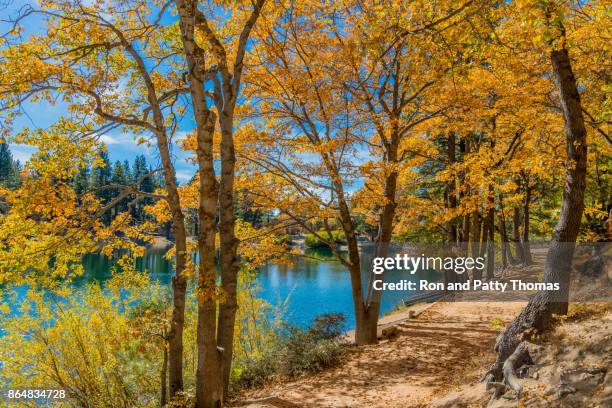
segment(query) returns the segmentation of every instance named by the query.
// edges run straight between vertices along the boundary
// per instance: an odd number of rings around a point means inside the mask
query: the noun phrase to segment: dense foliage
[[[444,242],[473,255],[489,254],[485,278],[494,278],[497,269],[492,243],[502,242],[501,267],[531,263],[530,240],[609,241],[612,233],[612,139],[610,135],[611,1],[527,0],[419,0],[382,2],[305,0],[124,0],[46,0],[8,9],[0,34],[0,284],[3,290],[29,288],[29,297],[19,318],[7,317],[2,351],[2,380],[27,385],[45,376],[67,384],[73,396],[101,406],[165,403],[185,393],[200,408],[221,407],[233,383],[255,384],[274,375],[289,376],[334,364],[339,356],[334,321],[305,330],[288,327],[277,341],[277,329],[265,322],[267,306],[252,296],[245,277],[267,261],[284,262],[292,251],[288,236],[303,235],[306,246],[328,247],[334,260],[348,270],[355,317],[355,343],[375,344],[382,295],[362,273],[361,241],[372,240],[380,257],[394,241]],[[142,299],[127,304],[119,289],[91,287],[83,294],[71,294],[69,282],[83,273],[82,256],[95,251],[116,259],[124,274],[149,245],[158,245],[162,232],[172,243],[166,255],[175,269],[168,302]],[[149,146],[155,158],[155,169],[140,155],[132,162],[112,162],[103,140],[111,133],[120,141]],[[58,108],[43,126],[33,121],[24,107]],[[33,152],[24,164],[12,159],[8,144],[27,145]],[[569,270],[550,266],[561,257],[551,254],[544,280],[561,270],[568,281]],[[189,177],[178,177],[180,159],[193,165]],[[125,274],[125,289],[144,277]],[[145,342],[151,330],[162,334],[156,342]],[[546,300],[532,310],[551,312]],[[41,361],[40,371],[25,361]]]

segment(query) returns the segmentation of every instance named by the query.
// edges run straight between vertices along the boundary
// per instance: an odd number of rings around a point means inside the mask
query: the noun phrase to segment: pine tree
[[[6,183],[12,175],[12,168],[13,162],[12,155],[9,148],[7,143],[0,143],[0,182]]]
[[[20,178],[21,164],[17,161],[14,160],[8,144],[0,140],[0,185],[10,188],[16,188],[20,183]]]
[[[132,173],[132,178],[134,182],[138,181],[150,171],[144,155],[137,155],[134,161]],[[144,221],[145,217],[144,206],[152,203],[151,198],[142,198],[132,207],[132,217],[138,222]],[[147,177],[140,181],[139,185],[137,186],[140,191],[149,192],[153,192],[154,188],[151,177]]]
[[[89,187],[90,183],[90,170],[89,166],[82,166],[74,177],[73,182],[73,186],[77,195],[81,195],[87,191]]]
[[[111,184],[124,186],[128,186],[128,177],[126,173],[123,165],[120,161],[116,161],[113,168],[111,179]],[[129,202],[131,198],[127,196],[115,205],[114,210],[115,214],[127,211]],[[120,194],[122,190],[119,186],[110,190],[112,193],[112,198],[116,197]]]
[[[132,173],[130,164],[128,160],[124,160],[122,165],[125,173],[126,179],[126,183],[131,185],[133,182],[133,175]]]
[[[235,210],[235,215],[237,219],[240,219],[250,223],[255,227],[260,227],[263,225],[264,217],[264,213],[259,209],[253,208],[254,204],[252,199],[247,196],[246,191],[240,191],[237,195],[236,199]]]

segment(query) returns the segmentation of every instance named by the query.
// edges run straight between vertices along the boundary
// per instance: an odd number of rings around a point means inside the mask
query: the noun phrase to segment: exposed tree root
[[[514,351],[500,367],[500,362],[496,362],[484,376],[487,391],[492,391],[492,396],[489,405],[496,399],[505,393],[508,387],[514,391],[517,400],[521,398],[522,386],[515,372],[526,364],[532,363],[529,353],[528,342],[523,341],[516,347]],[[500,371],[503,377],[502,382],[496,381],[495,377],[500,375]]]
[[[551,310],[555,310],[555,304],[551,302],[546,292],[540,292],[531,299],[529,303],[508,327],[496,340],[495,350],[498,354],[497,360],[483,376],[483,380],[487,383],[487,391],[494,390],[491,402],[505,393],[507,386],[515,392],[517,399],[520,398],[522,388],[515,373],[523,365],[531,363],[528,348],[528,342],[524,341],[531,334],[541,332],[550,327],[553,320]]]
[[[515,375],[515,371],[526,363],[530,361],[527,343],[522,341],[510,357],[503,363],[503,372],[505,383],[516,393],[516,399],[520,399],[522,390],[522,386],[518,380],[517,376]]]

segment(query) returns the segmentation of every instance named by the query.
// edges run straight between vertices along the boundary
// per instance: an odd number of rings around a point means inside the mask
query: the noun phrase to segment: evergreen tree
[[[90,183],[90,170],[89,166],[82,166],[74,177],[73,182],[73,186],[77,194],[80,195],[84,194],[88,190]]]
[[[133,175],[132,173],[130,164],[128,160],[124,160],[122,165],[125,173],[126,179],[126,183],[131,185],[133,182]]]
[[[123,165],[120,161],[116,161],[113,168],[111,179],[111,184],[126,186],[128,185],[128,177],[126,173]],[[115,204],[114,211],[115,214],[122,212],[127,211],[129,201],[131,197],[127,197],[118,202],[116,206]],[[122,189],[118,187],[110,190],[112,193],[112,198],[116,197],[121,193]]]
[[[7,143],[2,142],[0,145],[0,179],[3,183],[8,181],[12,174],[13,168],[13,162],[12,155],[9,148]]]
[[[237,195],[235,205],[235,217],[243,220],[250,223],[256,227],[260,227],[263,225],[264,217],[264,213],[259,209],[253,209],[254,204],[252,200],[247,196],[246,191],[240,191]]]
[[[149,172],[148,166],[144,155],[137,155],[135,158],[133,166],[133,171],[132,176],[135,181],[137,180]]]
[[[21,167],[19,162],[14,160],[8,144],[0,140],[0,185],[11,188],[17,187],[20,181],[19,178]]]
[[[134,160],[132,168],[132,179],[134,183],[141,178],[146,172],[146,160],[143,155],[137,155]],[[144,217],[144,213],[142,200],[139,200],[132,208],[132,218],[138,222],[142,221]],[[140,185],[136,186],[140,189]]]
[[[13,188],[18,187],[21,183],[21,176],[22,166],[19,160],[14,160],[13,165],[13,172],[12,177],[9,183],[9,186]]]

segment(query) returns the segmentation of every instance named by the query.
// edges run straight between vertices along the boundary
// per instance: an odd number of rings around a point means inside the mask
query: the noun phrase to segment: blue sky
[[[159,156],[155,146],[137,145],[135,136],[115,130],[101,136],[100,140],[106,144],[111,162],[127,160],[131,162],[138,154],[144,154],[151,165],[155,166],[159,165]],[[45,129],[51,125],[63,115],[69,115],[65,104],[58,102],[53,106],[44,101],[39,103],[25,102],[22,107],[22,115],[15,120],[14,129],[15,134],[26,127],[33,129]],[[189,155],[181,151],[176,144],[173,148],[177,178],[182,183],[189,181],[194,173],[194,166],[186,160]],[[40,16],[34,15],[28,17],[22,33],[25,37],[42,32],[44,22]],[[35,148],[27,145],[11,144],[10,148],[14,158],[24,163],[35,152]],[[14,16],[21,7],[28,4],[35,5],[35,2],[16,0],[9,3],[7,8],[2,9],[0,4],[0,20],[5,20],[9,16]],[[180,125],[175,139],[182,137],[194,127],[193,122],[187,116]],[[5,33],[10,26],[6,21],[0,21],[0,32]],[[168,20],[174,18],[170,14]]]
[[[118,130],[114,130],[101,136],[100,140],[106,144],[111,162],[127,160],[131,162],[138,154],[144,154],[148,162],[155,167],[161,165],[156,146],[138,145],[136,141],[136,136],[122,133]],[[39,128],[44,129],[50,126],[63,115],[68,115],[66,105],[59,102],[53,106],[45,102],[36,103],[28,102],[23,104],[23,115],[18,118],[15,123],[15,133],[26,127],[33,129]],[[181,183],[185,183],[191,179],[195,171],[194,165],[187,160],[189,154],[181,151],[175,143],[172,151],[174,156],[177,179]],[[23,35],[27,36],[43,32],[43,22],[40,16],[35,15],[28,18]],[[189,108],[179,125],[175,140],[182,137],[193,130],[195,126]],[[14,157],[22,162],[26,161],[35,150],[32,146],[11,144],[11,149]],[[32,2],[19,1],[15,0],[6,12],[0,10],[0,14],[9,15],[14,15],[21,6]],[[357,163],[367,161],[369,155],[365,146],[361,146],[356,153],[357,157],[355,157]],[[347,191],[354,191],[363,185],[363,179],[354,180],[346,186]],[[167,24],[172,22],[176,18],[168,12],[162,21]],[[8,28],[7,24],[0,21],[0,31],[5,32]]]

